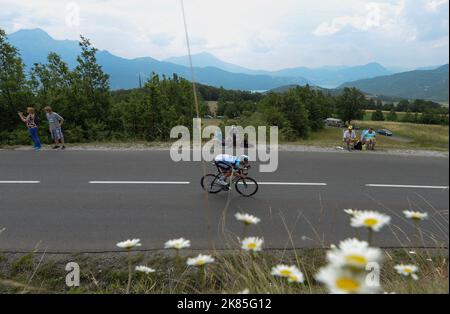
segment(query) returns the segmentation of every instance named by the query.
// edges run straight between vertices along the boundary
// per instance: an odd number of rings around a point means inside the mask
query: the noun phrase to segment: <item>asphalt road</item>
[[[241,224],[235,221],[234,214],[241,211],[251,213],[263,219],[260,225],[248,229],[248,235],[264,236],[266,248],[318,247],[331,244],[350,236],[367,237],[365,230],[350,228],[350,217],[342,211],[346,208],[370,209],[388,213],[392,218],[392,224],[376,235],[374,244],[385,247],[414,246],[420,243],[413,238],[414,226],[402,216],[402,210],[409,209],[428,211],[431,218],[422,224],[427,246],[448,245],[448,224],[449,192],[446,188],[449,184],[449,159],[440,157],[389,156],[380,154],[336,152],[330,153],[280,152],[280,164],[276,173],[258,173],[254,166],[251,176],[264,184],[253,198],[241,198],[236,191],[207,196],[202,192],[199,182],[203,171],[202,162],[172,162],[167,151],[0,151],[0,227],[8,228],[0,236],[0,251],[28,251],[36,248],[41,251],[57,252],[106,251],[116,250],[115,243],[134,236],[142,240],[142,249],[161,249],[166,240],[182,236],[191,240],[193,249],[223,248],[232,247],[232,240],[243,231]],[[206,165],[208,171],[214,171],[210,165]],[[307,185],[318,182],[324,185]],[[105,181],[121,181],[114,184]],[[17,181],[40,181],[34,183]],[[103,181],[96,184],[91,181]]]

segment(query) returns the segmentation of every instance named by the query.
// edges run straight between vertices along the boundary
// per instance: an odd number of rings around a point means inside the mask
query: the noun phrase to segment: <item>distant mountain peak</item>
[[[28,38],[36,40],[37,39],[44,39],[53,40],[53,39],[47,32],[40,28],[35,28],[31,29],[22,29],[9,35],[9,37],[12,36],[18,38]]]

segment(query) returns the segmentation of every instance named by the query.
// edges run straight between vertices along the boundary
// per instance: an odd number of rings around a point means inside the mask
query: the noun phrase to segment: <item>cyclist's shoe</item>
[[[226,182],[225,181],[223,178],[221,178],[218,180],[218,184],[222,186],[228,186],[228,183]]]

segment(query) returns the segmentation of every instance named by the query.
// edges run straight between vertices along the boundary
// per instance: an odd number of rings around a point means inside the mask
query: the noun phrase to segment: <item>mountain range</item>
[[[395,74],[388,76],[382,76],[370,79],[360,80],[343,84],[339,88],[348,87],[355,87],[366,93],[374,95],[381,95],[414,99],[418,98],[439,101],[449,101],[449,65],[447,64],[436,69],[428,70],[418,70]]]
[[[125,89],[138,87],[140,74],[144,80],[149,77],[152,72],[162,75],[170,76],[175,73],[184,78],[191,79],[190,69],[185,66],[148,57],[129,59],[116,56],[105,50],[100,50],[97,54],[98,63],[102,66],[104,71],[110,75],[110,81],[112,89]],[[28,69],[36,63],[45,63],[48,53],[54,52],[60,55],[65,62],[72,68],[76,65],[76,57],[80,52],[78,41],[66,40],[55,40],[41,29],[32,29],[30,30],[21,30],[8,35],[8,41],[20,51],[23,61]],[[301,77],[285,77],[260,74],[254,75],[230,72],[216,67],[210,66],[206,67],[198,67],[194,69],[197,81],[204,84],[232,89],[253,90],[266,90],[283,85],[295,84],[304,85],[309,82]]]
[[[298,67],[271,71],[250,69],[220,60],[211,54],[204,52],[192,55],[192,59],[196,80],[200,83],[230,89],[253,90],[269,90],[284,86],[308,84],[332,89],[337,87],[354,86],[359,88],[368,93],[407,98],[414,97],[438,100],[448,100],[448,64],[447,72],[431,67],[427,70],[411,71],[397,74],[395,69],[388,69],[377,63],[373,63],[357,66],[326,66],[318,68]],[[126,89],[138,87],[140,75],[144,80],[150,76],[152,72],[162,75],[170,76],[175,73],[187,79],[191,79],[188,56],[174,57],[163,60],[159,60],[149,57],[130,59],[123,58],[112,54],[104,49],[97,52],[97,61],[110,76],[111,89]],[[48,53],[54,52],[60,55],[65,62],[72,68],[76,66],[76,57],[80,52],[78,41],[68,40],[55,40],[42,29],[26,29],[8,35],[8,39],[11,44],[18,48],[28,70],[36,63],[45,63]]]
[[[285,69],[274,71],[254,70],[228,63],[223,61],[208,53],[200,53],[192,55],[192,62],[195,67],[216,67],[232,73],[243,73],[251,75],[263,75],[279,77],[306,78],[309,84],[325,87],[333,88],[346,82],[386,75],[395,73],[387,69],[377,63],[371,63],[359,66],[326,66],[318,68],[298,67]],[[187,56],[169,58],[164,60],[165,61],[185,66],[189,66],[189,60]]]

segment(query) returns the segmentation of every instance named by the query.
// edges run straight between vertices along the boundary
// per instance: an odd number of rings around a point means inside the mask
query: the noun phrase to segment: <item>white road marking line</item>
[[[0,184],[36,184],[40,183],[40,181],[0,181]]]
[[[191,183],[187,181],[89,181],[90,184],[156,184],[175,185],[187,185]]]
[[[366,184],[367,187],[377,187],[396,188],[409,188],[428,189],[447,189],[450,187],[446,186],[430,186],[412,185],[397,185],[379,184]]]

